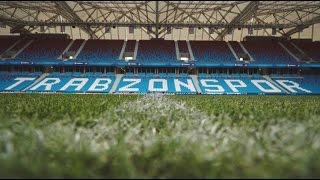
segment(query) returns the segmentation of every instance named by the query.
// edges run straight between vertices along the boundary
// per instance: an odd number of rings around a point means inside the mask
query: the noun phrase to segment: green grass
[[[204,96],[152,96],[84,95],[4,94],[0,94],[0,178],[140,178],[200,178],[320,178],[320,96]]]

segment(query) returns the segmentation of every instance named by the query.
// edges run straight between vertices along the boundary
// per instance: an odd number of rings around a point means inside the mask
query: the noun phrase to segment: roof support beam
[[[169,1],[164,1],[166,4],[171,6],[176,9],[175,11],[179,10],[180,11],[187,15],[187,17],[190,17],[195,23],[195,24],[190,23],[189,25],[189,23],[185,24],[185,23],[183,24],[187,26],[177,26],[180,27],[197,27],[195,26],[202,27],[200,26],[204,24],[199,20],[200,19],[194,17],[192,13],[193,12],[188,12],[182,8],[179,7],[179,5],[177,5]],[[214,37],[207,31],[209,30],[204,29],[204,33],[205,31],[207,35],[208,34],[209,37],[213,39]],[[214,31],[217,33],[220,33],[216,31]],[[175,26],[170,25],[173,27]]]
[[[159,1],[156,1],[156,28],[155,33],[157,39],[159,36]]]
[[[56,1],[55,3],[57,7],[57,9],[61,9],[61,15],[68,20],[72,22],[83,22],[81,18],[75,13],[73,11],[69,5],[64,1]],[[83,27],[78,27],[81,29],[87,33],[88,33],[91,38],[96,39],[98,38],[96,34],[92,31],[90,27],[86,26],[81,26]]]
[[[206,28],[211,27],[219,29],[224,28],[250,28],[248,27],[257,28],[291,28],[295,27],[300,24],[292,24],[294,23],[288,24],[256,24],[240,23],[236,24],[216,23],[202,23],[198,22],[194,23],[183,23],[177,22],[169,23],[165,22],[156,24],[155,22],[69,22],[47,21],[29,21],[19,20],[2,16],[0,16],[0,20],[4,23],[9,23],[18,25],[31,26],[75,26],[79,27],[98,26],[110,26],[127,27],[131,26],[140,27],[145,27],[149,26],[156,27],[158,24],[158,27],[165,27],[169,26],[173,28],[179,28],[177,27],[186,28],[191,26],[195,27]],[[319,20],[315,20],[307,23],[309,25],[316,23],[320,23]]]
[[[243,23],[247,21],[255,14],[258,9],[259,1],[251,1],[242,11],[239,15],[234,18],[229,24],[239,24]],[[222,40],[227,33],[228,33],[228,29],[226,27],[216,38],[216,40]]]
[[[300,24],[302,25],[298,25],[294,28],[286,32],[283,36],[285,37],[289,37],[294,34],[301,31],[306,28],[307,28],[312,25],[315,24],[320,23],[320,16],[317,16],[312,19],[307,21],[305,21],[302,23]]]

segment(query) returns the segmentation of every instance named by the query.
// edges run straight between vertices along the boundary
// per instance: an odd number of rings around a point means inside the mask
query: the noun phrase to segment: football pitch
[[[167,96],[161,95],[104,95],[48,94],[0,94],[0,178],[7,178],[320,178],[320,96],[224,96],[190,95]]]

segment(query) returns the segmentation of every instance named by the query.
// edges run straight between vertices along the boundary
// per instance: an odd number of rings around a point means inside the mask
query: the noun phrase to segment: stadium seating
[[[320,75],[272,74],[270,76],[272,80],[266,79],[258,74],[244,74],[234,73],[230,74],[222,73],[214,73],[208,74],[204,73],[200,73],[198,77],[198,84],[203,94],[320,94]],[[0,72],[0,91],[5,92],[20,92],[29,86],[26,92],[49,92],[72,93],[109,93],[116,77],[113,72],[101,73],[103,72],[88,72],[84,73],[78,72],[67,72],[63,73],[57,72],[51,72],[47,77],[41,76],[43,72],[35,72],[31,73],[23,72],[16,72],[12,73],[4,72]],[[140,73],[136,74],[128,72],[124,74],[116,88],[116,93],[162,93],[185,94],[193,94],[197,93],[196,86],[188,74],[184,73],[177,75],[173,73],[159,73],[158,75],[151,73]]]
[[[239,42],[235,41],[229,41],[229,43],[235,52],[237,54],[241,54],[245,53],[239,44]]]
[[[298,62],[288,53],[277,43],[279,42],[269,41],[264,41],[263,43],[259,41],[243,41],[242,43],[243,45],[247,50],[255,61],[250,63],[254,63],[259,64],[259,63],[266,64],[298,64]]]
[[[272,79],[276,82],[283,87],[292,94],[320,94],[320,75],[305,75],[285,74],[283,75],[271,75]],[[298,83],[299,87],[300,88],[295,87]]]
[[[288,41],[283,41],[285,42],[281,42],[290,52],[296,55],[296,54],[300,54],[299,50],[292,45],[292,42]]]
[[[70,43],[71,39],[20,39],[18,43],[11,50],[17,52],[31,41],[34,41],[22,51],[14,60],[19,62],[20,61],[42,62],[55,63],[58,58]],[[137,55],[135,63],[139,63],[143,65],[180,65],[181,62],[177,60],[175,44],[173,40],[139,40]],[[232,53],[226,41],[189,41],[193,54],[195,66],[226,65],[233,65],[238,62]],[[100,40],[88,39],[84,46],[76,58],[75,62],[97,63],[97,65],[106,65],[119,64],[120,53],[123,46],[124,40]],[[276,41],[267,40],[262,43],[259,41],[252,40],[241,42],[254,60],[250,64],[255,64],[274,65],[278,64],[285,65],[290,64],[292,65],[303,64],[306,62],[298,62]],[[303,56],[303,54],[291,44],[291,41],[283,41],[284,46],[292,52],[300,57],[305,57],[310,56],[316,63],[320,62],[320,54],[318,50],[320,47],[320,42],[297,41],[293,41],[301,50],[305,52],[307,56]],[[18,40],[14,37],[10,37],[0,39],[5,43],[0,44],[0,53],[5,51]],[[76,39],[67,51],[72,51],[77,52],[83,43],[85,39]],[[189,53],[187,41],[177,40],[180,53]],[[236,41],[230,41],[229,43],[236,54],[244,54],[244,51]],[[135,48],[136,40],[128,40],[125,48],[125,52],[134,52]]]
[[[174,63],[177,61],[174,41],[170,40],[142,40],[140,41],[139,42],[139,46],[137,56],[137,61],[143,63],[152,63],[159,64],[159,63],[163,64],[170,63]]]
[[[70,39],[60,40],[50,39],[52,40],[35,40],[25,49],[17,56],[15,60],[20,61],[45,62],[50,62],[59,60],[58,59],[58,58],[71,41]]]
[[[126,73],[124,77],[123,76],[116,90],[117,93],[164,93],[187,94],[193,94],[197,93],[191,78],[189,78],[187,74],[183,74],[179,77],[175,77],[175,75],[171,73],[165,74],[167,73],[159,73],[159,77],[151,73],[146,73],[145,76],[141,75],[134,77],[132,73]]]
[[[89,39],[80,53],[77,58],[77,61],[85,62],[106,63],[112,63],[116,62],[119,58],[122,46],[123,46],[124,41],[122,40],[97,40]]]
[[[134,52],[136,41],[137,40],[128,40],[126,45],[125,52]]]
[[[286,71],[287,74],[273,74],[263,77],[257,73],[250,74],[240,73],[243,66],[247,66],[248,64],[238,64],[226,41],[190,41],[191,48],[195,59],[195,65],[204,66],[224,66],[223,74],[221,69],[211,70],[207,74],[205,69],[201,69],[201,73],[198,74],[198,84],[188,75],[186,69],[193,71],[194,64],[181,63],[177,60],[174,40],[140,40],[138,48],[137,57],[133,64],[119,61],[120,53],[124,44],[124,40],[95,40],[91,39],[87,41],[74,62],[59,61],[57,65],[63,64],[69,67],[64,69],[69,70],[70,64],[81,68],[74,69],[78,72],[52,72],[47,75],[40,72],[30,73],[24,72],[0,72],[0,91],[20,92],[28,87],[27,92],[95,93],[109,93],[116,79],[120,81],[115,89],[115,93],[181,93],[192,94],[197,93],[197,84],[204,94],[320,94],[320,75],[307,75],[289,74],[294,71]],[[18,39],[14,37],[1,37],[0,41],[4,41],[0,46],[0,52],[4,52],[12,45],[12,51],[18,51],[32,41],[15,59],[2,61],[1,71],[10,69],[12,71],[10,65],[30,64],[21,61],[44,62],[57,62],[58,58],[70,43],[70,39]],[[316,63],[311,66],[305,62],[298,62],[276,41],[263,41],[251,40],[242,42],[245,48],[255,60],[249,64],[256,65],[261,69],[260,65],[275,65],[283,68],[291,65],[296,68],[303,64],[308,68],[317,68]],[[303,55],[292,43],[294,43],[308,55],[315,60],[320,59],[320,54],[318,50],[320,42],[296,41],[282,41],[283,45],[289,49],[293,54]],[[89,72],[85,72],[86,68],[82,68],[83,65],[90,66],[90,62],[97,66],[117,66],[114,70],[118,71],[118,67],[124,66],[131,65],[139,67],[134,71],[131,67],[121,79],[112,72],[90,72],[91,71],[101,71],[101,68],[89,68]],[[74,41],[68,50],[77,52],[83,43],[83,38]],[[125,48],[125,52],[134,52],[137,40],[128,40]],[[189,53],[187,41],[177,41],[180,53]],[[231,41],[230,44],[237,54],[245,53],[238,42]],[[168,66],[172,68],[164,71],[161,67],[157,70],[149,69],[149,64],[164,67]],[[180,73],[171,73],[177,71],[171,67],[187,66],[180,69]],[[53,65],[42,67],[46,71],[53,69]],[[241,69],[230,69],[235,66]],[[133,73],[138,69],[140,73]],[[80,62],[88,62],[88,64]]]
[[[235,73],[230,75],[224,74],[212,74],[209,76],[202,75],[198,77],[199,85],[201,90],[203,94],[285,94],[285,92],[278,88],[272,83],[265,79],[261,76],[256,74],[256,75],[240,74]],[[256,80],[258,82],[252,82]]]
[[[35,79],[39,77],[41,74],[41,72],[36,72],[32,73],[26,72],[8,72],[0,71],[0,91],[9,92],[17,92],[21,91],[33,83]]]
[[[17,41],[19,40],[15,37],[4,37],[6,38],[1,38],[0,41],[0,55],[4,52]]]
[[[313,93],[320,94],[320,75],[302,75],[303,79],[298,80],[298,82],[301,86],[302,87],[306,89],[311,90]]]
[[[301,42],[297,41],[299,42],[292,42],[295,44],[303,51],[314,60],[320,62],[320,50],[319,52],[320,46],[320,42],[313,42],[299,41]]]
[[[185,41],[178,40],[177,42],[178,44],[180,54],[181,53],[189,53],[188,46],[187,47],[187,42]]]
[[[113,85],[115,78],[114,76],[102,76],[102,73],[96,73],[65,72],[66,73],[53,72],[48,76],[43,79],[38,83],[27,90],[29,92],[52,92],[75,93],[108,93]],[[50,87],[43,84],[48,84],[52,84]]]
[[[84,41],[84,39],[76,39],[70,47],[68,51],[72,51],[77,52],[81,46]]]
[[[235,63],[236,60],[226,42],[224,41],[190,41],[190,43],[193,53],[194,57],[197,62],[197,64],[201,64],[220,63],[218,64],[225,63]]]

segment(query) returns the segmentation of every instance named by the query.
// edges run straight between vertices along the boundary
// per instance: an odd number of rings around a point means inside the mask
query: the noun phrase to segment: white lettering
[[[193,84],[191,79],[187,79],[187,83],[185,83],[178,80],[180,79],[174,79],[174,83],[176,91],[181,92],[181,86],[183,86],[187,88],[192,92],[196,92],[196,90]]]
[[[107,78],[97,78],[88,90],[89,91],[104,91],[108,89],[110,83],[112,82],[111,79]],[[106,83],[100,84],[101,81],[107,81]]]
[[[159,92],[168,91],[168,84],[166,79],[150,79],[148,88],[150,92],[151,91],[157,91]],[[157,82],[162,84],[161,87],[162,88],[156,88],[155,89],[154,84]]]
[[[277,82],[288,90],[294,93],[298,92],[295,90],[294,89],[294,88],[309,93],[310,93],[312,92],[299,86],[299,84],[295,82],[288,80],[276,80]],[[286,83],[290,83],[291,84],[286,84]]]
[[[264,92],[271,93],[278,93],[282,91],[279,89],[271,83],[269,81],[265,80],[251,80],[252,83],[260,90]],[[267,84],[270,88],[271,86],[271,89],[266,89],[259,84],[263,83]]]
[[[68,88],[72,86],[73,86],[77,87],[75,89],[75,91],[80,91],[83,87],[88,81],[88,78],[74,78],[72,79],[59,90],[64,91]],[[74,83],[76,82],[81,82],[79,83]]]
[[[141,79],[123,79],[123,82],[133,82],[125,86],[120,88],[119,91],[130,92],[128,91],[138,92],[139,90],[139,88],[130,88],[133,86],[141,82]]]
[[[4,89],[6,90],[10,90],[21,84],[26,81],[32,81],[36,78],[16,78],[13,80],[17,80],[17,82],[6,88]]]
[[[211,85],[206,83],[211,82],[216,83],[219,81],[212,79],[201,79],[200,81],[201,85],[205,87],[205,89],[204,90],[208,92],[223,92],[225,91],[223,87],[219,85]],[[213,88],[217,88],[215,89],[206,89],[211,87]]]
[[[224,80],[229,87],[230,87],[233,92],[239,92],[237,88],[240,87],[247,87],[247,85],[241,80]],[[233,82],[237,82],[239,84],[237,85],[233,84]]]
[[[62,81],[58,78],[46,78],[39,83],[30,89],[31,90],[35,90],[42,86],[45,86],[45,90],[47,91],[51,90],[52,86],[55,84],[57,84],[61,82]],[[54,81],[50,83],[47,82],[50,81]]]

